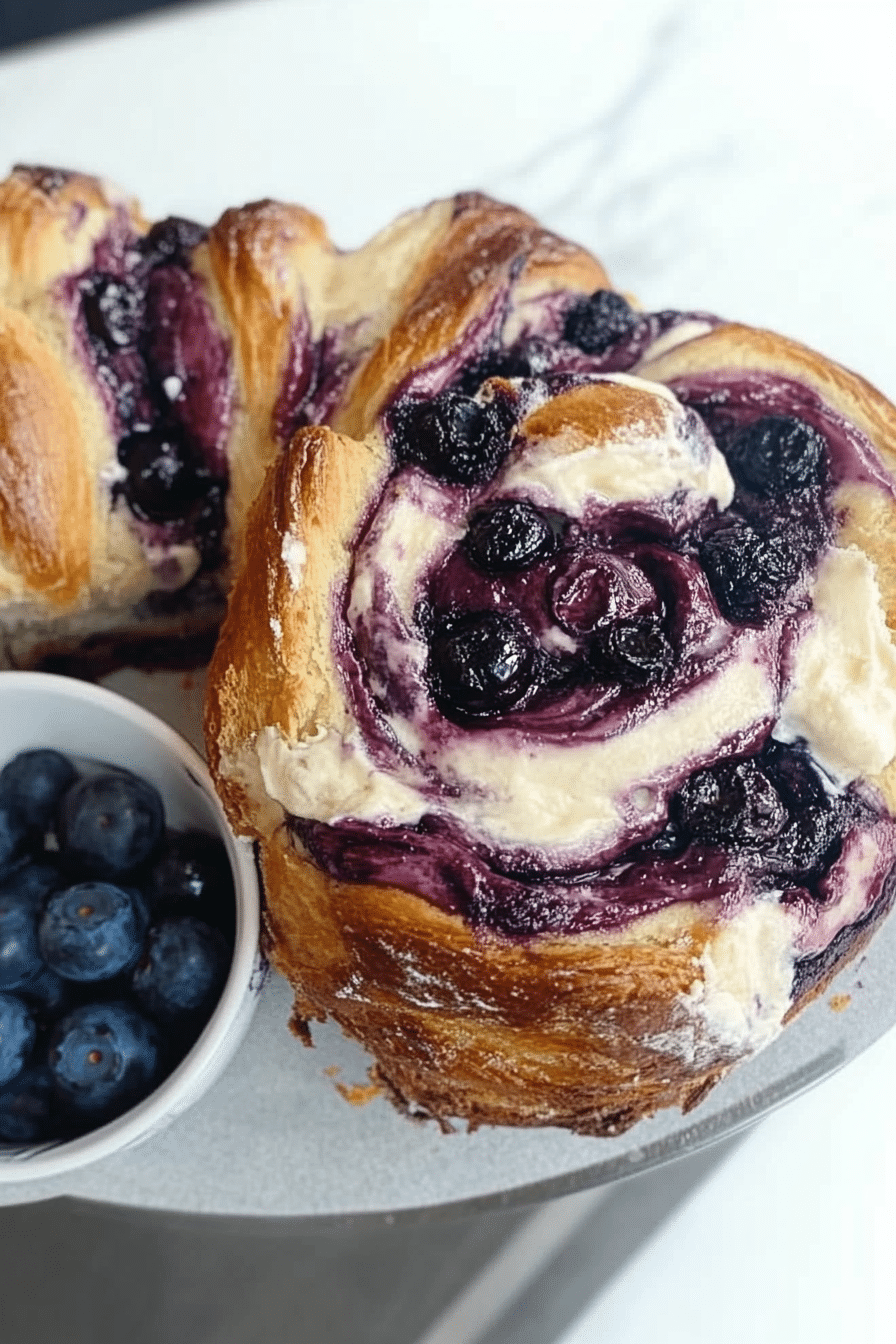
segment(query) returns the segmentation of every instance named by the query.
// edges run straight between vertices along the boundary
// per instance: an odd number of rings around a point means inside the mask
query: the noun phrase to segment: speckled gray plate
[[[0,1203],[22,1202],[65,1194],[147,1209],[239,1216],[326,1218],[441,1211],[457,1207],[528,1201],[607,1182],[648,1169],[736,1132],[818,1081],[866,1048],[896,1021],[892,967],[896,962],[896,919],[890,917],[863,955],[764,1052],[735,1071],[690,1115],[667,1110],[614,1139],[583,1138],[557,1130],[484,1129],[443,1135],[435,1125],[411,1123],[366,1087],[369,1059],[331,1023],[315,1030],[316,1050],[304,1049],[286,1029],[292,995],[279,976],[269,979],[246,1039],[223,1077],[193,1109],[146,1143],[62,1178],[0,1188]],[[202,681],[170,676],[150,678],[128,673],[110,679],[110,684],[161,714],[198,746]]]

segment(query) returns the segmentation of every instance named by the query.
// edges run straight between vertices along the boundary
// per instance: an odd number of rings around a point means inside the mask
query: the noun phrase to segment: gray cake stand
[[[488,1128],[444,1134],[433,1124],[410,1122],[368,1087],[369,1057],[332,1024],[314,1028],[315,1049],[304,1049],[286,1029],[292,1000],[288,985],[273,973],[263,988],[250,1031],[228,1070],[208,1094],[164,1131],[139,1146],[62,1177],[0,1185],[0,1205],[67,1195],[147,1210],[272,1218],[339,1219],[453,1212],[534,1202],[616,1181],[696,1151],[742,1129],[828,1075],[877,1039],[896,1020],[896,1000],[890,970],[896,958],[896,920],[890,919],[877,934],[869,949],[764,1052],[736,1070],[687,1116],[669,1109],[612,1139],[583,1138],[555,1129],[520,1130]],[[200,748],[201,677],[126,673],[110,678],[108,684],[162,715]]]

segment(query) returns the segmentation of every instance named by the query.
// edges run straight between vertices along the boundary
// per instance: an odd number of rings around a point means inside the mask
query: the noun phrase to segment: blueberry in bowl
[[[23,825],[14,855],[0,870],[0,1181],[22,1181],[70,1170],[142,1139],[172,1119],[210,1085],[233,1053],[249,1022],[260,978],[258,890],[251,854],[231,835],[201,759],[171,728],[141,708],[103,688],[46,673],[0,673],[0,792]]]

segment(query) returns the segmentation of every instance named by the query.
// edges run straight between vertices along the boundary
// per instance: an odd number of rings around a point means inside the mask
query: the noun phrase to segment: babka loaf
[[[530,268],[528,225],[519,230],[515,266],[482,250],[471,231],[448,267],[427,274],[332,403],[326,425],[300,429],[273,465],[248,523],[245,558],[211,667],[205,732],[214,776],[236,830],[257,839],[265,881],[268,954],[295,988],[295,1030],[330,1016],[373,1053],[378,1078],[401,1108],[451,1124],[562,1125],[586,1134],[614,1135],[662,1106],[693,1107],[735,1063],[763,1047],[865,942],[894,899],[896,708],[893,469],[896,410],[862,379],[789,339],[696,313],[641,313],[603,281],[587,296],[546,263],[530,291],[512,278]],[[466,302],[475,293],[501,292],[500,304]]]

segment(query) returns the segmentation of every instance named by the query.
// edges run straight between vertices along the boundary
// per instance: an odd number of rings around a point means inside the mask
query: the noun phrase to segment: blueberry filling
[[[565,340],[590,355],[601,354],[627,334],[637,321],[637,316],[623,296],[611,290],[597,290],[590,297],[579,300],[569,310],[564,321],[563,334]]]
[[[394,407],[389,418],[391,446],[400,465],[413,464],[421,467],[435,478],[448,484],[468,486],[482,485],[493,476],[510,446],[510,434],[514,417],[500,400],[482,403],[455,391],[447,391],[430,400],[409,400]]]
[[[204,240],[207,230],[189,221],[172,217],[153,226],[144,238],[110,236],[96,245],[97,268],[74,281],[73,293],[80,308],[85,349],[108,399],[118,437],[118,459],[127,476],[113,485],[113,496],[123,499],[136,519],[157,529],[153,542],[195,543],[203,568],[220,563],[225,522],[226,469],[223,449],[230,417],[230,374],[228,350],[190,268],[192,251]]]
[[[556,530],[543,512],[524,500],[504,500],[473,515],[464,543],[467,553],[475,564],[486,573],[494,575],[525,569],[546,556],[553,550],[556,538]]]

